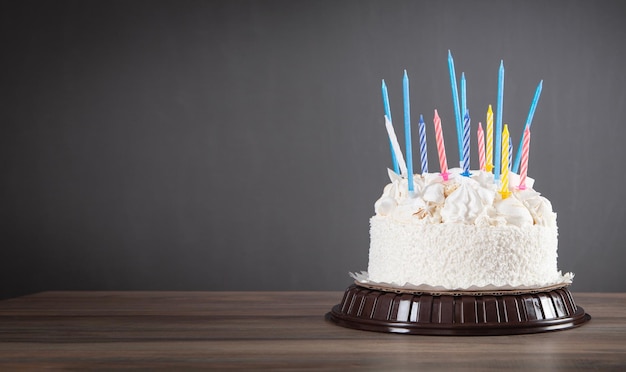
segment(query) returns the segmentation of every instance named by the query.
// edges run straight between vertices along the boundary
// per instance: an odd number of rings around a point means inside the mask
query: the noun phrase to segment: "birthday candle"
[[[428,167],[427,150],[426,133],[425,124],[423,120],[423,116],[420,114],[419,128],[420,142],[421,169],[423,173],[428,173]]]
[[[511,170],[512,162],[512,156],[513,150],[511,137],[509,135],[508,150],[508,166],[509,170]]]
[[[526,189],[526,181],[527,175],[529,154],[530,136],[530,129],[526,128],[523,135],[523,139],[521,161],[520,176],[519,181],[520,179],[518,189],[522,190]]]
[[[479,121],[477,132],[478,145],[479,161],[480,168],[481,172],[486,170],[485,148],[485,143],[484,132],[482,126],[482,125]]]
[[[444,140],[442,132],[441,120],[436,109],[434,111],[434,123],[437,147],[439,160],[440,164],[440,172],[446,181],[448,177],[448,171]]]
[[[470,122],[469,111],[467,110],[464,117],[463,140],[463,158],[462,167],[463,171],[462,175],[468,177],[470,176],[469,167],[470,169],[470,126]]]
[[[528,116],[526,121],[524,133],[526,129],[530,129],[535,110],[542,90],[542,86],[543,80],[541,80],[538,85],[530,107]],[[520,140],[520,142],[513,167],[513,172],[517,172],[519,167],[522,147],[522,143],[524,139],[523,136]]]
[[[508,144],[509,140],[509,134],[508,127],[505,123],[502,135],[502,141],[501,146],[502,150],[501,155],[501,188],[500,192],[504,200],[510,195],[509,186],[509,167],[508,163],[509,153],[509,148]]]
[[[487,134],[486,143],[486,171],[491,172],[493,169],[493,115],[492,106],[489,104],[487,112],[487,121],[486,136]]]
[[[406,70],[404,70],[403,83],[403,96],[404,116],[405,132],[406,154],[406,160],[408,176],[408,191],[414,191],[413,176],[412,149],[410,119],[410,110],[409,87],[409,81],[408,76]]]
[[[495,158],[494,179],[499,181],[500,177],[500,173],[503,168],[501,168],[501,162],[502,160],[500,156],[501,155],[503,142],[502,141],[502,123],[503,101],[504,77],[504,70],[503,61],[501,60],[498,77],[498,83],[497,104],[496,111],[495,146],[496,144],[495,153],[496,154]]]
[[[401,149],[398,141],[392,124],[388,117],[385,114],[385,124],[389,139],[398,162],[399,169],[402,176],[407,176],[407,169],[406,164],[402,155]]]
[[[462,159],[462,126],[461,113],[459,105],[459,98],[458,96],[456,79],[454,63],[450,50],[448,52],[448,62],[450,78],[452,94],[452,99],[454,107],[455,112],[455,116],[457,135],[458,144],[459,152],[459,159]]]
[[[467,109],[466,90],[466,79],[463,71],[461,75],[461,80],[460,84],[461,88],[461,113],[464,115]]]
[[[391,122],[391,115],[388,94],[387,87],[383,78],[382,83],[382,94],[385,114],[389,119]],[[399,172],[399,166],[392,145],[390,141],[390,148],[392,159],[392,161],[395,173],[398,174]]]

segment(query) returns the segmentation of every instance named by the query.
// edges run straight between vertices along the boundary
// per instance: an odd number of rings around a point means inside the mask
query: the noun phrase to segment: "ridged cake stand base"
[[[583,307],[576,306],[570,291],[565,287],[536,292],[508,294],[481,292],[455,294],[454,292],[432,294],[426,293],[409,293],[364,287],[354,284],[347,289],[340,304],[333,307],[326,318],[338,325],[361,330],[407,334],[430,335],[507,335],[535,333],[568,329],[580,326],[592,318],[584,312]]]

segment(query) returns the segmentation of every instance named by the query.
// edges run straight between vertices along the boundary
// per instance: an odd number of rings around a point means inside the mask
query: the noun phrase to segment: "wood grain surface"
[[[292,370],[305,369],[319,371],[350,370],[380,371],[393,370],[626,370],[626,294],[574,293],[574,298],[592,317],[592,321],[579,328],[563,331],[527,335],[475,337],[413,336],[360,331],[339,327],[325,320],[324,315],[341,300],[342,292],[46,292],[0,302],[0,370],[83,369],[131,369]]]

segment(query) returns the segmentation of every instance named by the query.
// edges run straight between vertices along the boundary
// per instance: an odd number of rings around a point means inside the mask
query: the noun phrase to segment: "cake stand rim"
[[[341,303],[333,306],[330,312],[325,315],[326,320],[340,326],[360,330],[402,334],[453,336],[489,336],[527,334],[564,330],[578,327],[591,320],[591,316],[585,312],[581,306],[577,306],[569,289],[561,288],[543,293],[550,293],[558,291],[564,291],[571,302],[573,312],[568,312],[568,315],[557,316],[546,319],[529,319],[522,321],[500,321],[498,315],[498,321],[486,320],[482,322],[435,322],[428,320],[409,320],[377,319],[372,316],[366,317],[362,316],[361,307],[356,314],[351,314],[352,310],[344,311],[348,299],[347,295],[357,288],[361,291],[382,295],[391,294],[398,296],[404,295],[400,293],[382,291],[363,287],[353,284],[347,288]],[[528,294],[506,294],[492,297],[519,297],[523,302],[527,300]],[[433,298],[439,297],[458,298],[457,296],[445,295],[418,294],[413,296],[419,297],[423,296]],[[391,314],[392,304],[384,301],[383,310]],[[480,302],[484,295],[467,295],[464,297],[473,297]],[[540,292],[533,295],[550,296]],[[379,302],[375,298],[374,303]],[[363,306],[363,301],[359,306]]]
[[[354,284],[360,287],[367,289],[391,293],[403,294],[441,296],[493,296],[512,295],[533,294],[547,292],[568,287],[572,284],[570,283],[559,283],[548,286],[519,289],[504,289],[498,290],[494,289],[486,290],[439,290],[415,289],[402,287],[388,286],[377,283],[376,284],[366,283],[356,280],[354,280]]]

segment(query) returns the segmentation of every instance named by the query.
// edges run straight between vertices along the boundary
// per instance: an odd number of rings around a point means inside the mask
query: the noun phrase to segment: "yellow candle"
[[[488,107],[486,124],[487,122],[486,134],[487,138],[486,139],[486,171],[491,172],[493,168],[493,114],[492,107],[490,104]]]
[[[510,196],[509,185],[509,136],[508,125],[504,123],[504,127],[502,135],[502,140],[501,163],[501,188],[500,193],[503,199],[505,199]]]

